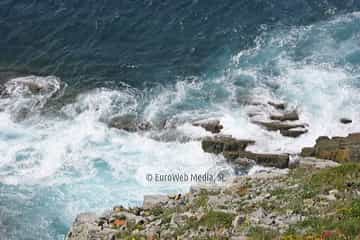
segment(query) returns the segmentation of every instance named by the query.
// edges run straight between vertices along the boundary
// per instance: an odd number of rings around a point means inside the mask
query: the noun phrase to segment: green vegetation
[[[195,203],[195,207],[198,208],[202,207],[206,209],[208,204],[209,197],[208,196],[205,192],[202,191],[198,197],[196,198]]]
[[[312,175],[309,184],[315,191],[323,193],[332,189],[336,189],[342,191],[343,191],[349,188],[360,187],[360,164],[345,164],[338,167],[330,169],[326,169],[322,170],[316,174]]]
[[[249,231],[249,235],[250,239],[257,240],[271,240],[278,239],[279,233],[275,231],[271,231],[271,230],[259,227],[251,227]]]
[[[233,214],[220,211],[216,211],[210,210],[206,215],[202,217],[199,223],[199,225],[207,226],[209,228],[223,227],[227,228],[231,227],[232,223],[233,219],[234,221],[234,216]]]

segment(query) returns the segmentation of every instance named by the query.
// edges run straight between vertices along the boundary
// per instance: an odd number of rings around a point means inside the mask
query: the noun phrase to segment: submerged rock
[[[309,157],[309,156],[341,162],[360,162],[360,133],[354,133],[344,137],[335,137],[331,138],[327,137],[319,137],[316,141],[316,145],[312,148],[303,148],[301,155],[304,156]]]
[[[342,124],[348,124],[352,123],[352,120],[347,118],[341,118],[340,121]]]
[[[121,129],[127,131],[131,132],[135,132],[137,129],[137,123],[136,116],[129,114],[126,115],[115,117],[114,118],[110,120],[109,126],[113,128]]]
[[[238,151],[245,150],[248,145],[256,143],[254,142],[256,141],[248,140],[240,140],[230,137],[232,136],[228,136],[220,135],[222,136],[208,137],[204,138],[202,141],[202,148],[205,152],[210,153],[219,154],[223,152],[230,151]]]
[[[203,121],[199,121],[192,124],[194,126],[201,127],[208,131],[212,133],[220,133],[220,132],[223,128],[219,120],[201,120]]]
[[[131,114],[125,114],[127,115],[118,116],[111,119],[109,123],[109,127],[115,128],[123,130],[130,132],[135,132],[139,130],[142,131],[150,130],[152,126],[150,125],[152,124],[146,121],[139,121],[137,117],[135,115]]]
[[[282,136],[291,137],[295,138],[300,136],[308,132],[309,131],[305,129],[293,130],[289,129],[291,130],[280,130],[280,132]]]

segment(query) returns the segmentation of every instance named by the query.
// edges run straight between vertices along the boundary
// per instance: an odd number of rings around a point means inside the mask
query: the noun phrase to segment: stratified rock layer
[[[251,140],[240,140],[233,138],[230,136],[216,136],[214,137],[208,137],[202,140],[202,147],[205,152],[216,154],[222,154],[230,163],[237,164],[240,162],[239,159],[247,159],[254,160],[257,164],[268,167],[287,168],[289,163],[289,156],[286,154],[263,154],[250,152],[245,150],[248,145],[256,143]]]
[[[354,133],[344,137],[335,137],[331,138],[327,137],[319,137],[316,141],[316,145],[312,148],[303,148],[301,155],[304,156],[311,156],[323,159],[327,159],[339,162],[360,162],[360,133]]]

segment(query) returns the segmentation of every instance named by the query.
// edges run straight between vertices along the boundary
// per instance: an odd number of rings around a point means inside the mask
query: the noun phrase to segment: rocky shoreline
[[[69,240],[94,239],[262,239],[358,239],[360,231],[359,227],[360,219],[360,166],[356,164],[349,164],[341,165],[332,161],[300,157],[297,161],[297,167],[289,170],[265,170],[249,176],[237,176],[224,186],[193,186],[185,196],[180,194],[165,196],[145,196],[143,206],[134,208],[115,207],[110,211],[98,216],[92,213],[86,213],[78,215],[67,238]]]
[[[337,239],[360,239],[360,133],[352,133],[345,137],[332,137],[320,136],[313,147],[304,147],[298,154],[280,153],[262,153],[250,151],[249,147],[257,143],[251,139],[237,139],[230,135],[221,134],[224,127],[218,119],[192,119],[187,121],[194,127],[202,128],[211,135],[197,140],[177,132],[177,126],[183,123],[169,121],[149,122],[136,115],[125,114],[120,116],[113,116],[102,121],[110,127],[129,132],[149,133],[151,138],[157,141],[201,141],[202,150],[207,153],[222,156],[233,169],[249,169],[253,166],[259,165],[265,168],[249,175],[233,177],[221,185],[209,185],[193,186],[187,194],[176,193],[172,195],[145,196],[143,206],[131,208],[116,206],[111,210],[100,215],[93,213],[82,213],[77,216],[66,238],[68,240],[162,239]],[[297,109],[281,102],[261,102],[253,101],[247,103],[247,113],[250,122],[259,126],[266,131],[279,133],[283,138],[297,138],[307,133],[311,127],[308,123],[304,123],[301,115]],[[22,79],[11,79],[14,73],[1,73],[0,78],[0,99],[10,99],[21,95],[28,103],[26,109],[10,109],[14,114],[14,120],[21,121],[39,111],[46,102],[42,97],[53,98],[63,87],[57,80],[52,85],[33,76]],[[338,124],[353,124],[352,119],[340,118]]]
[[[201,127],[215,135],[201,139],[201,145],[204,152],[223,156],[233,168],[259,165],[267,167],[250,175],[232,177],[223,185],[211,185],[193,186],[187,194],[145,196],[142,207],[127,208],[117,206],[99,216],[93,213],[84,213],[77,216],[67,237],[68,240],[99,239],[104,240],[127,239],[281,239],[360,239],[360,133],[355,133],[345,137],[319,137],[314,147],[302,149],[301,153],[291,156],[287,153],[281,154],[257,153],[249,151],[246,147],[256,143],[248,139],[236,139],[231,136],[219,134],[223,128],[219,120],[207,120],[195,121],[192,126]],[[308,131],[308,124],[299,122],[300,117],[296,109],[289,109],[285,103],[251,103],[255,107],[260,106],[273,107],[277,114],[267,114],[267,121],[258,119],[259,111],[248,112],[251,121],[269,131],[277,131],[285,137],[297,138]],[[145,131],[151,128],[151,124],[141,122],[142,127],[145,123],[146,129],[135,125],[131,127],[113,123],[109,126],[130,131]],[[350,124],[351,120],[340,119],[339,124]]]

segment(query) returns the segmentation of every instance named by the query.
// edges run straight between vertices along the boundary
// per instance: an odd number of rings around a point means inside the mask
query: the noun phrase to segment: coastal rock
[[[194,126],[201,127],[208,131],[212,133],[220,133],[223,128],[219,120],[201,120],[203,121],[199,121],[192,124]]]
[[[160,206],[167,203],[169,199],[168,196],[162,195],[148,195],[144,196],[143,208],[146,209],[155,208],[153,207]]]
[[[331,138],[327,137],[319,137],[316,141],[314,148],[303,148],[301,155],[304,156],[309,156],[336,161],[337,162],[360,162],[360,133],[354,133],[344,137],[335,137]]]
[[[310,169],[319,169],[336,167],[340,165],[339,163],[329,160],[320,159],[312,157],[299,157],[301,156],[295,158],[294,161],[294,165],[293,167],[303,168]]]
[[[289,155],[285,154],[265,154],[255,153],[247,151],[239,151],[237,152],[224,152],[224,157],[230,162],[234,164],[235,163],[236,164],[239,160],[244,159],[248,159],[253,160],[258,164],[266,167],[287,168],[288,168],[289,164]]]
[[[281,135],[288,137],[291,137],[296,138],[308,132],[308,130],[304,129],[297,129],[299,130],[293,129],[289,129],[291,130],[280,130]]]
[[[243,166],[244,160],[245,159],[253,160],[258,164],[269,167],[287,168],[289,163],[289,156],[285,154],[264,154],[254,153],[249,151],[245,151],[246,147],[251,144],[254,144],[255,142],[251,140],[240,140],[233,138],[230,136],[217,136],[213,137],[208,137],[202,140],[202,149],[206,152],[211,153],[218,154],[222,153],[225,158],[230,162],[235,165],[239,165]]]
[[[157,141],[166,142],[178,142],[183,143],[188,142],[192,140],[192,138],[185,134],[181,131],[175,128],[174,129],[170,128],[172,129],[165,129],[161,131],[153,131],[150,135],[151,138]]]
[[[269,131],[288,130],[296,128],[306,128],[306,125],[304,124],[290,124],[279,122],[269,122],[257,121],[253,121],[253,123],[257,124],[265,128]]]
[[[98,224],[97,221],[97,217],[95,214],[91,213],[82,213],[84,214],[79,214],[76,218],[73,224],[71,229],[66,238],[68,240],[85,240],[92,239],[111,240],[115,239],[115,237],[116,231],[112,229],[107,228],[105,229]]]
[[[115,117],[110,120],[109,125],[110,127],[119,129],[124,130],[130,132],[143,131],[151,129],[151,123],[150,123],[146,121],[139,121],[135,115],[129,114],[124,115]]]
[[[323,224],[330,217],[332,221],[329,230],[336,229],[337,225],[345,223],[349,230],[345,229],[347,236],[353,236],[353,226],[357,226],[358,194],[358,185],[354,184],[359,182],[359,164],[343,165],[330,161],[311,158],[298,158],[299,167],[290,170],[267,168],[241,176],[237,176],[228,180],[225,185],[205,185],[193,186],[188,193],[168,196],[159,196],[145,197],[144,202],[151,202],[148,209],[139,208],[135,215],[132,210],[119,206],[96,219],[96,215],[79,215],[75,221],[68,236],[67,240],[104,239],[108,240],[121,239],[193,239],[197,238],[206,239],[257,239],[260,235],[274,239],[287,237],[287,230],[292,229],[301,239],[313,233],[311,228],[303,224],[310,220],[315,223]],[[333,206],[343,206],[345,202],[347,207],[346,211],[339,211]],[[178,195],[183,200],[181,204],[172,204]],[[347,179],[355,183],[349,187]],[[360,233],[357,229],[356,236]]]
[[[120,129],[131,132],[135,132],[137,129],[136,116],[129,114],[125,115],[112,118],[110,121],[109,125],[110,127]]]
[[[263,127],[267,130],[270,131],[280,131],[280,134],[287,137],[298,137],[303,134],[307,133],[308,131],[305,124],[292,124],[284,123],[279,121],[271,122],[258,121],[254,121],[252,122]]]
[[[296,110],[293,111],[285,113],[282,115],[271,115],[270,118],[271,120],[280,121],[295,121],[299,120],[299,116]]]
[[[230,137],[232,136],[228,136],[220,135],[222,136],[208,137],[204,138],[202,141],[202,148],[204,152],[210,153],[219,154],[226,151],[238,151],[245,150],[247,146],[255,143],[254,141],[250,140],[240,140]]]
[[[315,156],[315,148],[313,147],[307,147],[303,148],[300,155],[303,157],[308,157]]]
[[[270,101],[269,100],[268,104],[278,110],[285,110],[286,108],[286,103],[278,103]]]
[[[348,124],[352,123],[352,120],[347,118],[341,118],[340,121],[342,124]]]

